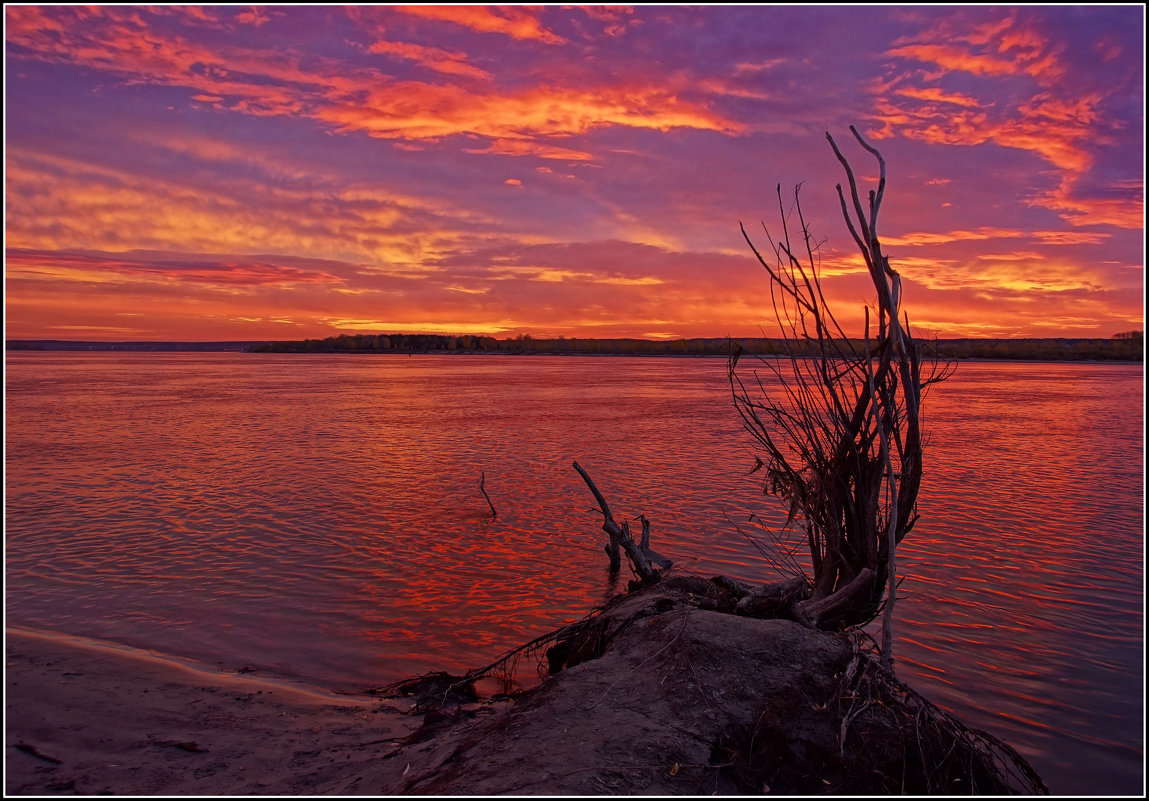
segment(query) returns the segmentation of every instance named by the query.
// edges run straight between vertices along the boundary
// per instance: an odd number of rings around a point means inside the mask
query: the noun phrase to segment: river
[[[590,472],[620,519],[644,514],[653,521],[652,545],[682,570],[755,582],[772,579],[772,569],[745,535],[749,513],[780,526],[785,512],[760,492],[753,451],[730,400],[724,360],[703,358],[303,355],[13,352],[6,355],[6,612],[9,625],[88,636],[190,658],[231,670],[246,666],[334,689],[362,689],[433,669],[463,671],[581,615],[622,589],[607,574],[598,507],[570,463],[576,459]],[[895,663],[902,678],[965,721],[1004,738],[1032,762],[1056,794],[1140,794],[1143,780],[1144,682],[1144,374],[1141,365],[967,362],[926,397],[923,416],[929,436],[918,524],[898,552],[904,580],[895,616]],[[480,475],[498,513],[494,520],[479,487]]]

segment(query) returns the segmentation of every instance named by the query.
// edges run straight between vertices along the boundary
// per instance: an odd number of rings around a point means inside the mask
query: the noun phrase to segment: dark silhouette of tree
[[[886,620],[882,659],[890,660],[889,620],[896,589],[896,546],[918,521],[917,500],[922,474],[923,442],[920,411],[924,390],[947,376],[952,368],[933,359],[923,360],[923,347],[911,338],[908,316],[902,319],[902,281],[881,249],[877,223],[886,185],[884,158],[851,126],[856,141],[877,160],[880,174],[877,187],[861,198],[853,169],[830,135],[826,136],[847,177],[848,193],[837,187],[845,223],[866,264],[877,296],[872,309],[867,306],[863,339],[849,339],[826,302],[820,278],[818,250],[802,211],[796,187],[791,214],[787,214],[781,188],[777,189],[781,227],[778,239],[765,229],[769,248],[764,255],[742,227],[742,234],[769,276],[772,305],[786,356],[755,360],[771,380],[749,379],[739,365],[742,349],[736,348],[729,361],[729,379],[734,400],[746,428],[764,451],[755,469],[765,468],[764,492],[780,499],[790,511],[787,526],[797,524],[810,552],[813,575],[808,578],[808,596],[792,610],[801,621],[826,630],[860,625],[876,618],[885,596]]]

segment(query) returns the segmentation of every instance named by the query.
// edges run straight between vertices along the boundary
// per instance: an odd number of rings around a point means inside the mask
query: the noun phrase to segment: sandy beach
[[[6,632],[6,795],[82,794],[157,795],[384,793],[400,779],[407,764],[391,765],[400,742],[420,726],[421,716],[406,715],[394,704],[366,696],[339,696],[246,674],[226,674],[141,651],[86,640],[8,628]]]

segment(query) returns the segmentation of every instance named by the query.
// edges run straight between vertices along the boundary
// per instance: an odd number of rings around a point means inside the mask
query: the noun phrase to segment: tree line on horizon
[[[794,344],[768,338],[731,338],[727,337],[654,340],[631,338],[537,338],[525,333],[505,340],[485,335],[397,334],[343,334],[320,339],[269,342],[252,345],[248,351],[260,353],[472,353],[562,355],[622,355],[728,356],[735,346],[747,353],[784,356],[793,351]],[[960,339],[918,340],[925,348],[936,350],[938,358],[957,360],[973,359],[1071,361],[1085,360],[1108,361],[1144,361],[1143,332],[1122,332],[1110,339],[1094,338]],[[853,343],[860,351],[865,344],[860,340]]]

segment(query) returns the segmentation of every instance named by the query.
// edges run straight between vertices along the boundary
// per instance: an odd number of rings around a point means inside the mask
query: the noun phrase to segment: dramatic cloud
[[[941,17],[936,24],[904,39],[886,52],[895,67],[887,79],[875,85],[883,136],[902,135],[931,143],[958,146],[994,145],[1032,153],[1058,170],[1058,178],[1047,188],[1035,192],[1026,202],[1055,211],[1073,225],[1109,225],[1133,229],[1143,227],[1143,187],[1122,177],[1103,187],[1102,197],[1085,189],[1091,169],[1117,145],[1137,139],[1136,120],[1127,116],[1132,93],[1144,92],[1134,72],[1086,68],[1086,60],[1095,56],[1098,40],[1074,42],[1064,20],[1015,10],[992,12],[1003,15],[997,20],[970,26],[966,33],[957,33],[958,19]],[[1125,51],[1113,33],[1102,37],[1105,60],[1117,61]],[[1101,20],[1080,20],[1087,30]],[[950,84],[966,87],[964,92],[948,91]],[[1113,25],[1107,20],[1098,27],[1108,31]]]
[[[22,279],[40,277],[97,283],[113,281],[136,281],[185,282],[225,289],[241,287],[247,288],[340,282],[338,278],[328,273],[287,265],[243,259],[192,261],[163,258],[149,259],[128,255],[74,253],[65,251],[41,251],[8,248],[6,256],[6,273],[9,278]]]
[[[522,7],[438,6],[399,6],[399,11],[426,19],[450,22],[481,33],[496,33],[520,40],[535,40],[551,44],[563,44],[565,40],[544,28],[537,17],[538,11]]]
[[[269,339],[376,330],[583,336],[754,336],[773,323],[765,277],[738,229],[741,221],[759,248],[793,212],[796,183],[828,295],[844,325],[859,326],[869,291],[863,266],[843,225],[834,186],[843,176],[824,138],[832,131],[865,183],[875,180],[875,164],[847,133],[854,123],[882,149],[890,173],[880,235],[906,281],[908,310],[919,326],[943,336],[1101,335],[1143,326],[1143,11],[1133,7],[973,7],[911,8],[527,6],[170,6],[6,6],[6,319],[9,338]]]
[[[488,73],[471,65],[466,62],[466,54],[461,52],[452,52],[437,48],[402,42],[377,41],[368,48],[368,52],[387,54],[412,61],[440,73],[480,79],[487,79],[491,77]]]

